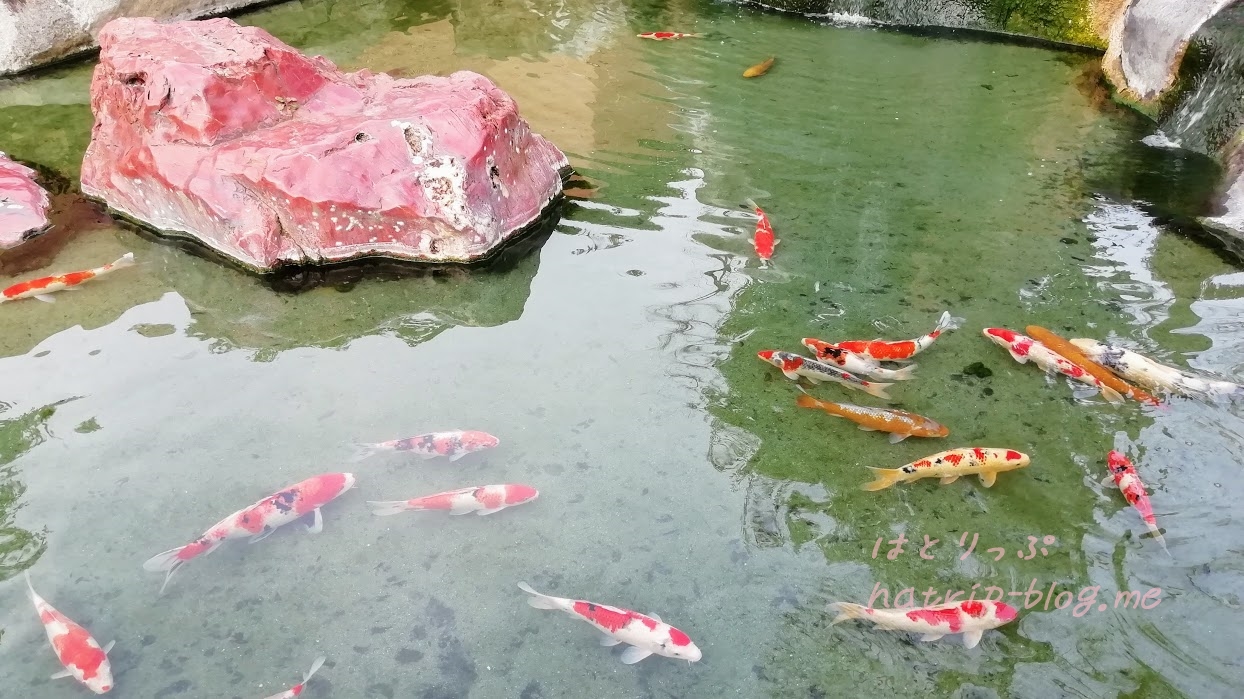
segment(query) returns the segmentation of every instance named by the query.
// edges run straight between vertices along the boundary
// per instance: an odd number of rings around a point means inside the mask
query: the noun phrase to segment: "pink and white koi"
[[[293,699],[300,696],[304,690],[308,682],[318,671],[326,660],[326,657],[321,656],[315,660],[309,671],[304,674],[302,682],[283,692],[268,697],[265,699]]]
[[[1169,554],[1165,541],[1157,525],[1150,501],[1146,491],[1146,487],[1131,462],[1120,452],[1113,450],[1108,453],[1107,465],[1111,478],[1123,494],[1128,503],[1138,512],[1149,530],[1162,547]]]
[[[252,544],[262,540],[280,527],[309,515],[313,516],[313,523],[307,526],[308,533],[317,534],[322,530],[323,522],[320,508],[352,488],[355,483],[355,475],[348,473],[329,473],[313,477],[292,485],[224,518],[196,540],[186,545],[155,555],[142,565],[146,571],[167,573],[161,593],[179,568],[194,558],[211,553],[226,541],[249,537]]]
[[[982,331],[984,336],[996,344],[1007,349],[1012,358],[1022,364],[1032,360],[1034,364],[1047,373],[1059,373],[1076,381],[1099,389],[1103,398],[1112,403],[1122,403],[1125,399],[1117,391],[1107,386],[1083,368],[1030,337],[1004,328],[986,328]]]
[[[1244,397],[1244,386],[1231,382],[1201,378],[1189,372],[1161,364],[1144,356],[1121,347],[1098,342],[1092,339],[1079,338],[1069,340],[1090,359],[1122,378],[1152,391],[1164,391],[1192,397],[1210,398],[1219,396]]]
[[[871,358],[814,338],[802,338],[802,344],[814,353],[819,361],[831,363],[851,372],[881,380],[911,380],[917,365],[911,364],[900,369],[894,370],[884,368],[878,361]]]
[[[856,375],[828,364],[807,358],[790,352],[771,350],[764,350],[757,353],[760,359],[779,368],[786,377],[796,381],[801,377],[815,384],[824,381],[829,381],[862,391],[879,398],[886,399],[891,398],[884,389],[893,384],[871,382]]]
[[[1017,617],[1017,609],[1000,601],[968,600],[957,604],[916,608],[873,608],[858,604],[839,602],[830,604],[830,609],[839,612],[830,625],[853,619],[872,621],[877,629],[921,634],[921,641],[934,641],[950,634],[962,633],[964,645],[970,649],[978,645],[985,631],[1005,625]]]
[[[85,282],[98,278],[116,270],[134,266],[136,262],[133,253],[127,253],[114,262],[92,269],[48,276],[15,284],[0,292],[0,303],[30,298],[49,303],[55,303],[55,299],[51,294],[60,291],[69,291],[78,290]]]
[[[35,592],[28,571],[24,571],[29,596],[42,623],[48,639],[60,663],[65,669],[52,675],[52,679],[72,677],[95,693],[102,694],[109,692],[114,685],[107,653],[114,647],[115,641],[103,647],[82,627],[66,617]]]
[[[532,596],[527,600],[529,605],[537,609],[559,610],[592,625],[601,632],[600,645],[610,647],[623,643],[629,645],[621,655],[622,663],[633,664],[653,654],[693,662],[701,660],[702,652],[684,632],[663,622],[656,614],[645,615],[633,611],[586,601],[555,597],[537,592],[524,582],[520,582],[517,587]]]
[[[489,515],[510,507],[533,501],[540,495],[536,489],[526,485],[516,484],[501,484],[469,487],[401,501],[368,501],[377,516],[387,516],[410,510],[446,510],[452,515],[462,515],[473,512],[481,516]]]
[[[358,462],[376,453],[384,451],[409,452],[426,460],[446,455],[452,463],[470,453],[496,447],[500,443],[498,438],[485,432],[470,430],[456,430],[418,435],[412,437],[371,444],[356,444],[359,450],[351,461]]]

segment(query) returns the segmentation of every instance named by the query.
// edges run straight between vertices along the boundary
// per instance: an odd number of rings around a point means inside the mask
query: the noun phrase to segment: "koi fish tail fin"
[[[1156,524],[1145,522],[1148,529],[1152,534],[1154,538],[1161,546],[1168,556],[1171,555],[1163,536],[1160,530]]]
[[[796,404],[800,407],[818,409],[822,407],[822,401],[815,398],[805,392],[797,397]]]
[[[379,444],[369,443],[354,443],[355,453],[349,458],[350,462],[355,463],[362,461],[379,452],[381,448]]]
[[[944,311],[939,320],[935,330],[941,332],[951,331],[960,328],[967,319],[960,317],[954,317],[950,315],[949,311]]]
[[[893,380],[910,380],[915,378],[913,371],[914,372],[918,365],[914,364],[910,364],[899,369],[891,371],[887,376]]]
[[[745,204],[754,210],[759,210],[760,208],[756,202],[752,198],[748,198],[744,200]]]
[[[186,561],[179,559],[179,555],[187,547],[183,546],[163,552],[152,557],[145,561],[142,566],[144,570],[151,572],[170,572],[174,570]]]
[[[133,253],[132,252],[128,252],[125,254],[110,265],[113,269],[129,267],[138,264]]]
[[[326,656],[320,656],[314,661],[312,666],[304,675],[302,682],[302,684],[306,684],[319,670],[326,660]]]
[[[398,514],[405,511],[415,509],[423,509],[410,506],[407,501],[367,501],[373,508],[373,514],[380,516],[388,516]]]
[[[560,607],[555,599],[536,591],[524,582],[518,582],[518,588],[532,596],[527,599],[529,606],[538,609],[559,609]]]
[[[869,467],[869,470],[873,472],[877,477],[874,481],[864,484],[861,488],[866,491],[876,491],[885,489],[890,487],[899,481],[903,472],[898,469],[882,469]]]
[[[27,585],[27,590],[28,596],[33,603],[38,604],[38,596],[34,589],[28,570],[23,570],[23,574]]]
[[[837,602],[829,604],[829,609],[838,613],[836,617],[831,621],[831,625],[835,625],[842,622],[854,619],[861,619],[866,617],[865,607],[859,604],[842,602]]]
[[[892,383],[883,383],[871,382],[866,386],[860,387],[868,394],[881,399],[889,400],[892,397],[886,392],[885,388],[892,385]]]
[[[1102,397],[1111,403],[1123,403],[1125,398],[1116,390],[1108,386],[1102,385],[1100,387]]]

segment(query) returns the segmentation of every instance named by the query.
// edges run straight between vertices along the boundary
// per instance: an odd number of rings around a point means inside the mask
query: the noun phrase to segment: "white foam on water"
[[[1178,149],[1182,148],[1182,144],[1178,141],[1170,138],[1160,130],[1140,140],[1143,144],[1156,148],[1173,149]]]

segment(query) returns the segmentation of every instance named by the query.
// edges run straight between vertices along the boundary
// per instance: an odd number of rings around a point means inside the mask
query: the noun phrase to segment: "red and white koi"
[[[66,669],[52,675],[52,679],[72,677],[95,693],[102,694],[109,692],[114,685],[107,654],[114,647],[115,641],[103,647],[82,627],[66,617],[35,592],[28,571],[24,571],[29,596],[39,616],[48,639],[60,663]]]
[[[875,491],[885,489],[897,483],[906,483],[925,478],[935,477],[940,479],[939,483],[943,485],[952,483],[962,476],[978,475],[984,487],[991,487],[995,482],[998,473],[1026,467],[1030,462],[1029,456],[1015,450],[977,447],[943,451],[894,469],[869,468],[878,479],[861,486],[864,491]]]
[[[320,508],[354,487],[355,475],[348,473],[329,473],[316,476],[290,486],[224,518],[196,540],[188,544],[156,555],[144,562],[143,567],[146,571],[167,573],[161,593],[178,569],[191,560],[214,551],[226,541],[249,537],[252,544],[268,537],[278,528],[309,515],[313,517],[313,523],[307,526],[307,532],[317,535],[324,527]]]
[[[903,362],[909,360],[915,355],[927,349],[944,333],[959,328],[964,321],[964,318],[952,317],[947,310],[941,316],[934,330],[926,335],[912,340],[898,341],[887,341],[881,340],[861,341],[851,340],[838,342],[835,346],[875,360]]]
[[[446,455],[452,463],[473,452],[497,447],[499,443],[499,438],[485,432],[470,430],[457,430],[416,435],[412,437],[371,444],[356,444],[359,450],[352,459],[356,463],[376,453],[386,451],[407,452],[412,453],[424,459],[430,459]]]
[[[304,674],[302,682],[283,692],[268,697],[265,699],[293,699],[300,696],[304,690],[308,682],[318,671],[326,660],[326,657],[321,656],[315,660],[309,671]]]
[[[946,635],[961,633],[966,648],[973,648],[978,645],[985,631],[997,628],[1017,618],[1017,609],[1000,601],[980,600],[969,600],[957,604],[916,608],[873,608],[858,604],[839,602],[830,604],[830,609],[839,612],[830,625],[853,619],[872,621],[877,629],[921,634],[921,641],[935,641]]]
[[[891,398],[884,389],[893,384],[872,382],[842,369],[789,352],[770,350],[758,351],[758,358],[781,369],[786,377],[796,381],[802,377],[815,384],[824,381],[829,381],[862,391],[879,398],[886,399]]]
[[[771,224],[765,212],[752,200],[748,198],[747,203],[753,209],[758,218],[754,235],[752,242],[756,253],[759,259],[765,262],[771,260],[776,246],[780,241],[775,238],[775,234]]]
[[[1124,496],[1128,503],[1140,514],[1148,529],[1163,548],[1169,554],[1165,541],[1156,523],[1156,519],[1144,484],[1131,462],[1120,452],[1113,450],[1108,453],[1107,466],[1111,477]]]
[[[540,495],[536,489],[526,485],[516,484],[500,484],[469,487],[401,501],[368,501],[374,508],[374,514],[381,516],[393,515],[404,511],[443,510],[447,511],[452,515],[462,515],[474,512],[479,516],[489,515],[507,508],[533,501]]]
[[[1083,368],[1030,337],[1004,328],[985,328],[982,332],[985,337],[1008,350],[1013,359],[1022,364],[1032,360],[1034,364],[1047,373],[1059,373],[1078,382],[1099,389],[1103,398],[1112,403],[1122,403],[1125,399],[1115,389],[1111,388]]]
[[[1090,359],[1122,378],[1153,391],[1164,391],[1192,397],[1214,397],[1219,396],[1244,397],[1244,386],[1232,382],[1200,378],[1189,372],[1161,364],[1144,356],[1121,347],[1102,343],[1092,339],[1079,338],[1069,340]]]
[[[637,37],[659,41],[668,40],[674,40],[686,38],[701,38],[703,34],[693,33],[667,32],[645,32],[637,35]]]
[[[869,357],[814,338],[802,338],[802,344],[814,353],[819,361],[831,363],[854,373],[882,380],[911,380],[917,365],[911,364],[900,369],[894,370],[883,368],[879,362]]]
[[[621,655],[622,663],[633,664],[653,654],[693,662],[701,660],[702,652],[684,632],[663,622],[656,614],[645,615],[633,611],[586,601],[555,597],[537,592],[524,582],[519,582],[518,587],[533,597],[528,598],[528,604],[537,609],[559,610],[592,625],[601,632],[600,645],[610,647],[623,643],[629,645]]]
[[[133,253],[127,253],[114,262],[94,269],[48,276],[12,285],[0,292],[0,303],[30,298],[53,304],[56,300],[49,294],[66,290],[77,290],[84,283],[107,274],[118,269],[134,266],[136,262]]]

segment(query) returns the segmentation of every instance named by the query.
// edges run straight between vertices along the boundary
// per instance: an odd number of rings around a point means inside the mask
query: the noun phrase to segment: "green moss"
[[[26,488],[18,478],[17,469],[11,465],[13,461],[47,439],[46,423],[56,412],[56,403],[38,408],[15,418],[0,421],[0,581],[10,578],[33,564],[46,549],[46,533],[30,531],[14,526],[14,517]]]
[[[1097,37],[1092,28],[1089,0],[965,0],[964,4],[981,12],[997,29],[1059,41],[1106,49],[1105,37]]]

